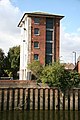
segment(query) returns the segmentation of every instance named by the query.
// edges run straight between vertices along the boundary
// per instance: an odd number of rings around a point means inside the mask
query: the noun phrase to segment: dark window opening
[[[34,54],[34,60],[39,60],[39,55],[38,54]]]
[[[35,24],[39,24],[40,22],[40,18],[34,18],[34,22]]]
[[[45,60],[46,64],[52,63],[52,55],[46,55],[46,62]]]
[[[46,28],[51,29],[53,29],[53,19],[49,18],[47,18],[46,21]]]
[[[52,54],[52,45],[54,44],[50,43],[46,43],[46,53],[48,54]]]
[[[53,32],[51,31],[46,31],[46,41],[52,41],[53,37]]]
[[[39,35],[39,29],[37,28],[34,29],[34,34],[37,35]]]
[[[34,48],[39,48],[39,42],[34,42]]]

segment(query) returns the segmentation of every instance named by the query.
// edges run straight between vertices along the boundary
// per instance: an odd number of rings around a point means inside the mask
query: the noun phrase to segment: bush
[[[75,71],[71,71],[65,70],[65,69],[64,65],[60,64],[59,62],[55,62],[51,64],[47,65],[43,67],[42,67],[38,61],[35,61],[29,65],[29,67],[34,75],[35,75],[38,82],[40,82],[40,81],[45,84],[46,83],[51,87],[59,87],[57,88],[64,92],[65,91],[68,89],[75,87],[79,87],[78,86],[80,82],[80,75],[79,73]]]
[[[30,64],[28,64],[28,69],[30,69],[32,73],[33,76],[35,76],[35,79],[39,80],[41,73],[43,69],[43,68],[40,63],[39,61],[34,61]]]

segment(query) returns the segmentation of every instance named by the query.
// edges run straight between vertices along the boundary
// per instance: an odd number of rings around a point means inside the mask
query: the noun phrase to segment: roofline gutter
[[[56,18],[61,20],[64,16],[58,15],[54,15],[46,14],[42,14],[30,13],[24,13],[24,14],[19,23],[17,27],[22,27],[20,25],[26,15],[30,17],[33,16],[38,16],[45,17]]]

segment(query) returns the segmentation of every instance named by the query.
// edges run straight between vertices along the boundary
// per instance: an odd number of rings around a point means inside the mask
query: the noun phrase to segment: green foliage
[[[80,83],[80,74],[78,72],[74,71],[66,71],[65,69],[64,75],[60,77],[62,78],[59,80],[60,84],[60,89],[62,89],[64,91],[71,88],[76,87],[78,87]]]
[[[20,54],[20,46],[16,46],[11,48],[10,48],[8,53],[8,57],[9,61],[11,64],[11,68],[12,68],[15,69],[13,68],[18,69],[19,68],[19,64]]]
[[[79,73],[75,71],[71,71],[65,70],[64,66],[59,63],[53,63],[53,64],[45,66],[40,77],[40,78],[43,83],[47,83],[50,87],[58,87],[60,90],[65,91],[68,89],[75,87],[78,87],[80,82],[80,74]]]
[[[64,92],[65,91],[68,89],[75,87],[78,87],[80,82],[80,75],[79,73],[75,71],[71,71],[65,70],[65,67],[61,64],[59,62],[55,62],[51,64],[47,65],[43,67],[42,67],[38,61],[34,61],[33,63],[29,64],[29,67],[34,75],[36,76],[38,82],[40,82],[40,81],[45,84],[46,83],[51,87],[56,87],[62,91]]]
[[[32,73],[36,78],[37,79],[39,80],[43,67],[41,65],[39,61],[34,61],[30,64],[28,64],[28,70],[29,68],[32,72]]]
[[[7,70],[4,70],[6,74],[10,77],[12,77],[13,76],[11,71]]]
[[[17,77],[17,71],[19,71],[20,57],[20,46],[16,46],[11,48],[10,48],[7,56],[5,61],[7,62],[6,67],[7,72],[6,70],[6,72],[8,75],[9,76],[13,75],[12,76],[15,80]]]
[[[4,63],[5,55],[2,49],[0,49],[0,76],[3,76],[4,74]]]
[[[7,56],[6,57],[2,49],[0,49],[0,76],[3,77],[1,76],[5,77],[10,76],[8,77],[13,77],[15,80],[17,77],[17,71],[19,71],[20,57],[20,46],[17,46],[10,48]]]
[[[42,76],[41,74],[40,78],[43,83],[48,83],[49,86],[54,87],[52,86],[57,86],[58,87],[60,83],[59,82],[61,76],[63,75],[64,71],[64,66],[61,65],[61,64],[57,62],[58,63],[55,63],[45,66],[42,72]]]

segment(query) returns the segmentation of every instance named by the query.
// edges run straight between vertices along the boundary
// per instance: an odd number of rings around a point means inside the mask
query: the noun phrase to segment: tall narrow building
[[[31,13],[25,13],[17,26],[21,28],[21,38],[22,42],[20,48],[20,80],[26,80],[30,79],[30,73],[28,69],[27,68],[28,64],[32,62],[34,60],[39,60],[42,65],[48,64],[53,62],[59,60],[59,56],[60,42],[60,20],[65,16],[56,15],[47,13],[39,12],[35,12]]]

